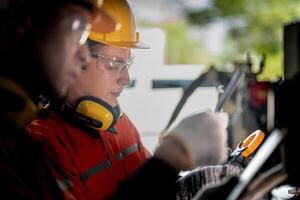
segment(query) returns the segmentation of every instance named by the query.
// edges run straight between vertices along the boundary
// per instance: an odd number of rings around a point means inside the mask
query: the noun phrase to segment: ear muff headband
[[[106,130],[114,126],[117,121],[119,116],[113,108],[113,107],[108,104],[100,99],[94,97],[88,96],[83,97],[79,98],[75,108],[76,113],[78,114],[78,118],[86,123],[90,127],[94,129],[101,130]]]

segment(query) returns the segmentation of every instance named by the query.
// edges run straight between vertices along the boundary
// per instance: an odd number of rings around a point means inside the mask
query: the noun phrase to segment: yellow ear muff
[[[22,108],[15,110],[8,111],[4,113],[9,120],[14,124],[17,129],[24,129],[36,116],[38,111],[38,107],[36,105],[22,88],[16,83],[10,79],[4,77],[0,77],[0,88],[1,88],[14,96],[18,99],[19,103],[21,102],[22,104]]]
[[[94,129],[101,130],[106,130],[114,126],[117,121],[119,116],[113,108],[113,107],[108,104],[100,99],[94,97],[88,96],[84,97],[82,97],[79,99],[75,110],[78,115],[78,118],[86,122],[86,124],[90,127]]]

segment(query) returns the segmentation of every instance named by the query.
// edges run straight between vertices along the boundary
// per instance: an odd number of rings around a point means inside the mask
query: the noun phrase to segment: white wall
[[[183,91],[179,88],[163,89],[157,89],[153,90],[151,81],[154,79],[188,79],[192,80],[198,77],[203,71],[203,66],[199,65],[164,65],[163,62],[164,55],[165,35],[160,29],[148,29],[144,30],[140,30],[141,40],[150,45],[152,49],[146,50],[134,50],[135,58],[134,64],[130,70],[131,78],[136,80],[136,84],[134,88],[126,88],[120,97],[120,104],[123,109],[133,121],[140,132],[143,141],[145,145],[149,150],[153,150],[160,132],[166,125],[169,120],[174,109],[181,97]],[[215,88],[198,88],[186,103],[178,117],[177,120],[190,113],[201,110],[214,109],[217,102],[217,92]]]

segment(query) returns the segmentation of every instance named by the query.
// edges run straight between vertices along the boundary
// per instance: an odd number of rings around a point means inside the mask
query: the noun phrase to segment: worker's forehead
[[[90,45],[90,47],[93,52],[125,52],[130,53],[131,51],[131,49],[129,48],[125,48],[113,46],[108,45],[96,42],[94,42],[92,43],[94,44]]]

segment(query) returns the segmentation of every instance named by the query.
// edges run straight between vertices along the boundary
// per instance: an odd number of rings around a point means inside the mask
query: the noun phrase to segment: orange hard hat
[[[93,12],[92,27],[92,31],[103,33],[108,33],[114,31],[116,27],[116,23],[114,19],[105,11],[104,11],[102,7],[103,5],[103,0],[88,0],[93,6]]]
[[[96,42],[118,47],[131,48],[149,48],[149,46],[140,42],[139,39],[139,32],[136,32],[136,27],[134,17],[127,1],[125,0],[103,0],[103,3],[101,9],[105,12],[109,14],[116,22],[116,26],[114,31],[109,33],[104,33],[98,30],[98,26],[101,28],[99,24],[93,24],[91,32],[88,38]]]

